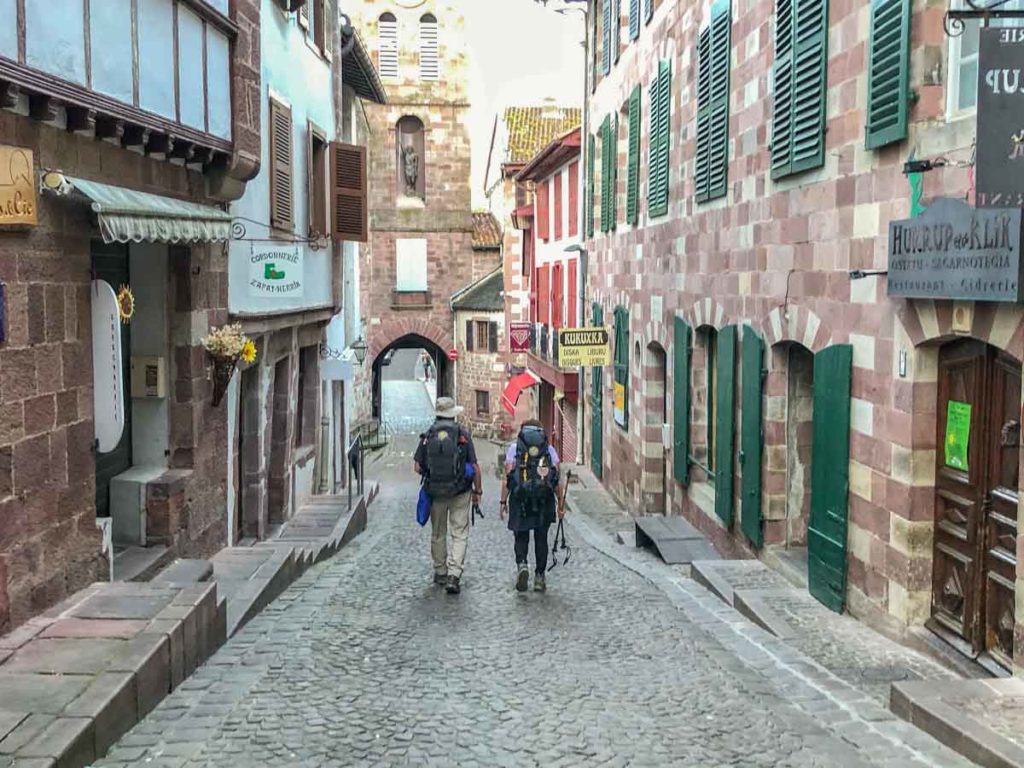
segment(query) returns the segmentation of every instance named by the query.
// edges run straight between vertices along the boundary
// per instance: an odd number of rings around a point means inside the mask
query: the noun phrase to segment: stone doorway
[[[653,341],[646,349],[643,366],[644,420],[642,440],[642,495],[643,511],[648,514],[665,514],[667,510],[666,499],[666,486],[668,453],[666,449],[664,431],[667,418],[667,356],[663,346]]]
[[[271,406],[270,431],[270,459],[268,475],[268,516],[270,525],[278,525],[286,521],[288,517],[290,474],[288,468],[288,459],[290,443],[289,425],[291,421],[289,395],[291,372],[290,359],[286,357],[275,363],[272,387],[273,394]]]
[[[452,368],[444,351],[432,341],[416,334],[411,334],[400,338],[381,350],[372,364],[372,415],[383,424],[388,433],[403,434],[419,434],[433,422],[434,401],[441,396],[453,396]],[[459,403],[465,408],[473,404]]]

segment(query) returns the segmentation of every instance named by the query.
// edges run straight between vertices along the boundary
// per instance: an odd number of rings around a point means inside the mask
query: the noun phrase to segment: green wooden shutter
[[[615,231],[617,222],[617,188],[618,158],[619,116],[617,112],[612,115],[610,130],[610,144],[611,148],[610,159],[611,182],[610,191],[610,218],[609,227],[610,231]]]
[[[772,177],[776,179],[822,166],[824,162],[826,102],[827,92],[827,37],[828,33],[827,0],[776,0],[775,104],[773,110]]]
[[[644,0],[644,7],[645,23],[649,23],[653,17],[654,7],[654,0]]]
[[[731,25],[730,0],[718,0],[712,7],[710,31],[711,37],[710,77],[711,81],[710,92],[708,198],[713,199],[725,196],[727,185],[729,128],[730,65],[731,47],[730,39]]]
[[[627,178],[627,208],[626,219],[629,224],[636,225],[638,221],[638,197],[639,175],[641,108],[641,87],[637,85],[630,96],[629,105],[629,139]]]
[[[763,543],[763,531],[761,513],[761,486],[763,434],[762,423],[763,344],[761,339],[748,325],[743,330],[742,343],[741,428],[740,464],[741,468],[741,526],[746,536],[755,547],[761,547]]]
[[[591,367],[591,468],[594,474],[599,480],[602,476],[603,464],[603,392],[602,387],[603,367]],[[595,302],[592,306],[592,327],[603,327],[604,323],[602,306]]]
[[[613,28],[612,33],[614,47],[613,52],[613,60],[616,64],[619,61],[621,49],[621,15],[620,0],[612,0],[612,22]]]
[[[652,88],[652,137],[650,157],[649,186],[649,212],[652,217],[666,214],[668,210],[669,186],[669,172],[668,167],[670,148],[671,71],[670,62],[662,60],[659,64],[658,75],[655,81],[656,89]]]
[[[727,527],[732,526],[734,506],[733,491],[734,473],[735,381],[736,327],[730,325],[722,328],[717,335],[717,355],[715,376],[717,380],[717,399],[715,403],[716,436],[715,455],[715,512]]]
[[[660,202],[658,198],[656,178],[657,172],[657,159],[659,151],[660,134],[658,129],[660,109],[659,100],[659,85],[661,69],[659,67],[650,84],[649,137],[648,177],[647,190],[648,195],[647,200],[649,214],[654,216]]]
[[[612,0],[602,0],[602,72],[606,77],[610,72],[611,67],[612,23]]]
[[[640,27],[640,0],[629,0],[630,4],[629,9],[629,32],[630,40],[635,40],[639,37]]]
[[[709,174],[711,131],[711,74],[712,42],[711,27],[709,26],[700,31],[698,42],[697,107],[695,162],[694,178],[695,194],[697,202],[706,202],[709,198]]]
[[[911,0],[872,0],[868,54],[868,93],[865,146],[870,150],[906,139],[908,132],[909,94],[909,71]]]
[[[587,184],[585,202],[586,209],[585,213],[586,217],[586,236],[591,239],[594,235],[594,218],[595,196],[594,167],[596,159],[595,138],[592,134],[588,134],[587,139],[587,177]]]
[[[684,486],[688,485],[689,479],[690,411],[690,374],[691,328],[683,319],[676,317],[674,321],[673,350],[673,475],[675,480]]]
[[[602,166],[601,189],[601,232],[610,232],[610,210],[609,206],[611,178],[611,167],[610,159],[611,155],[610,142],[610,117],[606,116],[600,128],[601,136],[601,152]]]
[[[614,383],[622,385],[624,391],[622,417],[621,421],[615,420],[623,429],[628,428],[629,410],[629,313],[624,307],[620,306],[614,310],[615,351],[614,358]]]
[[[811,594],[832,611],[842,612],[845,602],[847,520],[848,516],[850,401],[852,362],[852,345],[834,345],[815,354],[813,375],[813,433],[811,479],[811,512],[808,533],[808,583]]]

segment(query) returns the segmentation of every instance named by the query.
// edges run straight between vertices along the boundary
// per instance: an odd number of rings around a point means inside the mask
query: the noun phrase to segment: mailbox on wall
[[[165,373],[165,361],[164,357],[146,356],[133,356],[131,360],[131,397],[136,398],[166,398]]]

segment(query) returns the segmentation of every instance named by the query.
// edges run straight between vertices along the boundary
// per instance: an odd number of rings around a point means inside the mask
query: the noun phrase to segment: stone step
[[[164,567],[173,555],[165,546],[159,545],[149,547],[129,546],[116,553],[114,559],[114,581],[145,581]]]

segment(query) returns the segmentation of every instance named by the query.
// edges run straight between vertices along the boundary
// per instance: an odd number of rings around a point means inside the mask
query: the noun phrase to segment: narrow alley
[[[385,765],[628,765],[810,767],[968,765],[965,761],[869,701],[850,707],[828,693],[808,689],[797,674],[749,666],[757,650],[740,656],[717,638],[733,634],[709,594],[691,582],[674,597],[591,545],[593,521],[570,524],[571,561],[552,570],[548,594],[514,593],[511,537],[496,515],[497,481],[491,472],[485,482],[484,518],[472,528],[464,592],[456,598],[431,584],[426,532],[414,524],[411,503],[416,487],[410,469],[413,438],[401,438],[373,467],[371,475],[385,480],[366,532],[334,559],[314,568],[227,644],[114,747],[100,766],[300,766]],[[483,443],[480,462],[493,467],[494,447]]]

